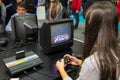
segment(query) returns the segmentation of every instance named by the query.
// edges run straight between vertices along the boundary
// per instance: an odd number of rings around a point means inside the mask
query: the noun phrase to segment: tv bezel
[[[25,33],[27,33],[25,32],[25,26],[24,26],[24,23],[22,22],[22,25],[23,25],[21,28],[23,28],[22,30],[24,31],[21,32],[22,33],[22,35],[18,37],[18,32],[15,32],[19,30],[16,30],[17,27],[16,26],[17,26],[16,22],[15,22],[16,20],[15,19],[17,19],[17,17],[33,16],[35,18],[35,23],[37,25],[37,29],[38,29],[38,21],[37,21],[37,16],[35,14],[21,14],[21,15],[16,15],[11,17],[12,37],[15,42],[20,42],[22,39],[24,42],[30,42],[28,40],[26,40],[26,36]],[[36,39],[38,39],[38,30],[37,30],[36,35],[37,36]],[[24,26],[24,27],[23,27]]]
[[[60,51],[67,49],[65,48],[70,48],[73,44],[73,39],[74,31],[73,24],[73,20],[69,19],[62,19],[58,21],[49,21],[47,20],[45,21],[40,29],[40,44],[43,49],[43,50],[45,53],[49,53],[56,52],[62,50]],[[61,24],[62,23],[70,23],[71,31],[71,38],[68,40],[64,42],[56,44],[51,44],[51,29],[52,25]],[[41,35],[45,32],[43,31],[46,31],[44,35]],[[50,34],[50,36],[47,35]]]

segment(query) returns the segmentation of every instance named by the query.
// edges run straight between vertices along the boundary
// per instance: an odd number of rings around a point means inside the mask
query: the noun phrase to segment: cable
[[[17,43],[17,44],[12,47],[6,50],[11,50],[17,48],[21,48],[19,47],[30,45],[34,44],[34,42],[25,43],[22,39],[21,41]]]
[[[50,75],[45,73],[39,72],[38,71],[34,66],[33,69],[33,70],[38,73],[49,77],[56,77],[56,75]]]
[[[0,52],[5,51],[7,49],[0,47]]]
[[[22,41],[18,42],[17,48],[19,48],[23,46],[26,46],[31,45],[35,43],[35,41],[33,42],[25,42],[24,40],[20,40]]]
[[[34,80],[38,80],[30,76],[29,75],[26,70],[25,72],[24,70],[24,74]]]
[[[23,46],[25,42],[22,40],[21,40],[18,45],[17,48],[19,48]]]

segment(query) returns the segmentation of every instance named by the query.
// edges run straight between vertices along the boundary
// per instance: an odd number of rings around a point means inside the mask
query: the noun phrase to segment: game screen
[[[71,27],[70,23],[63,23],[61,24],[51,25],[51,44],[56,44],[65,42],[69,40],[70,38],[71,40]]]

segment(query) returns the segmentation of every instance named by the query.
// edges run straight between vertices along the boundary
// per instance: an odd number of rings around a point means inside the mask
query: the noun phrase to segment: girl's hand
[[[65,65],[64,63],[64,59],[60,59],[62,60],[58,60],[56,63],[56,66],[58,70],[63,69],[64,69]]]
[[[67,64],[77,65],[81,66],[82,62],[83,61],[75,57],[68,54],[67,54],[63,57],[67,56],[70,57],[71,61]]]

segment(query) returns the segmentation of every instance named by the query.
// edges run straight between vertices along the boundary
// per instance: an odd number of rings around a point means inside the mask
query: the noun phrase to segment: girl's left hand
[[[65,64],[64,63],[64,59],[60,59],[62,60],[58,60],[56,63],[56,66],[58,70],[63,69],[64,69]]]

